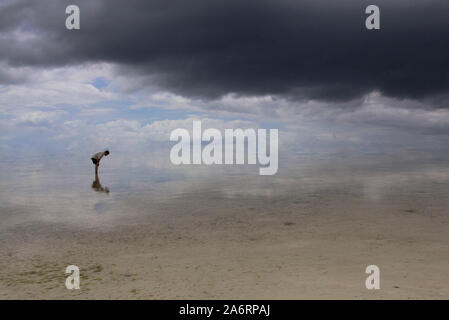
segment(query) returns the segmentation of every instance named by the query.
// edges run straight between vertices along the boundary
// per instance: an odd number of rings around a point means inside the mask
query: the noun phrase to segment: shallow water
[[[449,221],[448,211],[449,169],[445,158],[432,155],[410,153],[401,155],[369,154],[298,155],[282,159],[279,171],[275,176],[258,176],[258,166],[180,167],[163,166],[153,158],[130,162],[115,155],[101,164],[99,181],[95,181],[92,165],[86,160],[67,157],[32,158],[1,162],[0,197],[0,298],[81,298],[85,299],[138,298],[164,299],[183,298],[197,299],[350,298],[417,298],[448,298],[447,256]],[[80,267],[84,276],[80,292],[76,294],[65,288],[65,267],[74,263]],[[382,270],[381,291],[365,290],[365,267],[371,264],[377,264]]]
[[[258,166],[208,166],[155,167],[146,163],[120,161],[112,157],[103,161],[97,182],[93,173],[93,167],[89,162],[61,157],[38,157],[0,162],[1,179],[0,184],[0,229],[37,222],[56,223],[86,227],[97,227],[142,221],[146,216],[156,214],[187,214],[196,208],[210,208],[210,214],[220,206],[247,203],[253,207],[307,200],[319,194],[318,202],[325,203],[327,198],[344,194],[349,206],[352,198],[380,204],[386,201],[415,201],[421,198],[429,205],[446,197],[449,191],[449,165],[445,158],[428,155],[411,153],[394,156],[380,154],[360,155],[297,155],[281,161],[281,166],[276,176],[258,176]],[[183,207],[184,200],[190,204]]]

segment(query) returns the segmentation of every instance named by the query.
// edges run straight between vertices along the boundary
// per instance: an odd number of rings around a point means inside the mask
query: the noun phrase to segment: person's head
[[[104,153],[105,156],[108,156],[109,155],[109,151],[107,149]]]

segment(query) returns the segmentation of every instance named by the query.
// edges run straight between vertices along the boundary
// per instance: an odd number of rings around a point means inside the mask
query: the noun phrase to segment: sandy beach
[[[370,185],[368,192],[357,183],[338,179],[319,188],[304,189],[287,187],[292,192],[270,195],[239,195],[211,190],[182,195],[166,200],[155,200],[132,194],[122,198],[120,210],[125,210],[127,218],[110,225],[83,227],[61,223],[38,222],[22,223],[3,229],[0,233],[0,299],[445,299],[449,298],[449,231],[448,200],[444,196],[448,186],[445,176],[440,179],[423,180],[423,184],[403,185]],[[65,287],[65,267],[71,263],[81,268],[81,289],[69,291]],[[366,290],[365,285],[365,267],[372,264],[379,266],[381,274],[381,290]],[[388,181],[385,176],[380,181]]]

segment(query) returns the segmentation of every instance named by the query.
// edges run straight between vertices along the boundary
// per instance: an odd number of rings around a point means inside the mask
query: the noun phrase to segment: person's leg
[[[95,173],[97,176],[98,172],[98,166],[99,164],[97,159],[93,158],[91,158],[92,161],[95,166]]]

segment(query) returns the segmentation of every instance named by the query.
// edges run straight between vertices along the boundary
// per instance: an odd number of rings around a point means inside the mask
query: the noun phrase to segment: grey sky
[[[447,40],[449,7],[446,1],[376,1],[381,10],[381,31],[369,31],[364,28],[365,6],[373,1],[284,1],[188,1],[103,1],[27,1],[19,0],[2,9],[0,15],[0,29],[2,33],[0,58],[11,65],[56,66],[89,62],[113,62],[133,73],[146,76],[149,83],[189,97],[215,98],[231,92],[243,95],[275,94],[294,99],[309,99],[347,101],[376,90],[390,97],[422,99],[447,94],[449,82],[449,44]],[[64,7],[72,2],[81,8],[82,26],[80,31],[70,32],[64,28]],[[18,28],[35,32],[36,36],[23,39],[12,33]],[[436,107],[447,107],[437,100]]]
[[[78,130],[95,136],[97,126],[108,124],[118,132],[133,130],[139,138],[153,120],[189,119],[191,111],[212,118],[253,121],[258,124],[276,122],[285,130],[293,130],[303,138],[302,145],[324,140],[326,146],[339,145],[344,142],[379,146],[383,144],[437,146],[445,145],[449,132],[449,41],[449,2],[445,0],[412,1],[406,0],[387,1],[339,0],[268,1],[264,0],[193,1],[45,0],[1,1],[0,15],[0,100],[3,141],[19,137],[26,142],[26,132],[40,126],[50,138],[70,139],[70,145],[80,146],[82,138],[69,133]],[[65,28],[65,6],[75,4],[81,8],[81,31],[70,31]],[[377,4],[381,11],[381,30],[369,31],[365,29],[365,9],[368,4]],[[101,88],[91,85],[99,78],[105,78],[108,85]],[[154,116],[154,109],[143,111],[155,107],[172,111]],[[97,143],[113,143],[113,136]],[[292,144],[300,142],[295,136],[290,136]],[[174,116],[172,110],[183,113]]]

